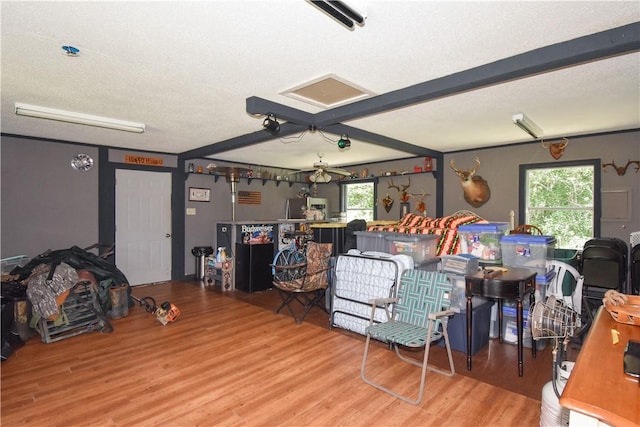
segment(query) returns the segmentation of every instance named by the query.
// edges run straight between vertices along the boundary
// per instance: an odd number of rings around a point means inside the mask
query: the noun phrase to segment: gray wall
[[[460,209],[470,209],[488,220],[508,222],[510,210],[514,211],[517,225],[519,216],[518,203],[519,198],[518,177],[520,164],[543,163],[552,163],[556,161],[551,156],[548,150],[540,142],[445,155],[444,162],[447,166],[444,175],[444,213],[450,213]],[[630,132],[611,135],[580,138],[571,138],[560,161],[591,159],[602,159],[602,163],[608,163],[613,160],[618,165],[623,165],[629,160],[640,160],[640,132]],[[601,236],[620,238],[628,243],[630,232],[640,231],[640,172],[636,171],[634,166],[630,166],[624,176],[619,176],[609,167],[602,174],[602,190],[624,188],[631,189],[632,217],[630,221],[601,221]],[[471,168],[475,156],[479,157],[481,165],[477,173],[488,181],[491,191],[491,199],[484,205],[477,209],[470,207],[464,200],[459,180],[448,166],[450,159],[454,159],[458,168]]]
[[[3,136],[0,143],[1,171],[1,258],[18,255],[34,256],[48,249],[58,249],[73,246],[88,246],[98,241],[98,148],[90,146]],[[457,153],[444,156],[444,168],[434,163],[434,169],[443,180],[443,211],[445,215],[463,209],[472,210],[490,221],[509,221],[509,211],[514,210],[518,219],[518,172],[520,163],[554,162],[549,152],[538,143],[527,144]],[[217,180],[210,175],[185,174],[185,189],[196,187],[211,189],[211,202],[190,202],[185,190],[185,208],[196,208],[196,214],[186,216],[186,211],[173,214],[185,215],[185,230],[174,230],[174,238],[184,238],[184,255],[185,275],[195,274],[195,268],[191,248],[195,246],[215,246],[216,223],[231,220],[230,184],[223,178]],[[613,160],[619,165],[640,158],[639,131],[621,134],[582,138],[572,138],[561,161],[600,158],[605,162]],[[284,217],[284,199],[295,196],[303,184],[269,181],[241,179],[237,190],[260,191],[262,199],[262,205],[237,205],[236,216],[237,221],[268,221]],[[610,167],[602,176],[603,189],[630,188],[632,193],[633,211],[631,221],[603,221],[601,235],[609,237],[618,237],[628,242],[630,232],[640,230],[640,175],[632,165],[624,176],[618,176]],[[458,179],[448,165],[452,157],[460,168],[470,168],[476,155],[482,163],[478,171],[490,184],[492,195],[488,203],[476,210],[464,202]],[[413,174],[393,177],[394,184],[405,185],[411,177],[410,193],[429,193],[426,199],[428,216],[436,216],[436,181],[431,174]],[[378,219],[399,219],[399,192],[388,187],[390,179],[381,177],[378,188]],[[356,166],[347,169],[361,172],[366,166],[371,174],[378,175],[386,171],[412,171],[414,166],[423,164],[421,158]],[[72,170],[69,163],[72,156],[82,152],[93,156],[97,164],[91,171],[83,173]],[[333,183],[318,185],[318,196],[329,198],[334,212],[339,208],[339,186]],[[391,212],[386,213],[380,202],[387,192],[396,200]],[[416,203],[411,201],[411,208],[414,212]],[[203,167],[209,162],[201,160]]]
[[[27,139],[2,136],[0,143],[1,171],[1,240],[0,257],[4,258],[17,255],[27,255],[32,257],[49,249],[67,248],[74,245],[86,247],[98,242],[98,148],[74,144],[53,143]],[[77,153],[84,153],[92,156],[95,162],[94,167],[86,172],[80,172],[71,168],[70,161]]]

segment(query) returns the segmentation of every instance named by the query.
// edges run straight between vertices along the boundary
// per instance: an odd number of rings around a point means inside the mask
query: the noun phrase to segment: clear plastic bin
[[[443,272],[465,275],[469,275],[474,273],[478,270],[479,264],[479,258],[469,254],[460,254],[458,255],[441,255],[442,269]]]
[[[395,234],[384,236],[391,243],[390,250],[391,254],[403,254],[411,256],[413,259],[415,264],[418,265],[436,257],[437,244],[439,240],[439,236],[435,235],[412,235]]]
[[[391,244],[389,240],[385,239],[385,236],[396,233],[386,232],[364,231],[355,231],[354,234],[356,237],[356,247],[359,251],[364,252],[370,251],[379,252],[390,253],[390,246]]]
[[[507,231],[509,227],[509,223],[488,223],[486,224],[474,224],[462,225],[458,227],[458,232],[460,239],[461,252],[464,254],[470,254],[475,256],[485,263],[493,263],[498,264],[502,262],[502,253],[500,241]]]
[[[553,259],[556,240],[554,236],[539,236],[519,234],[503,236],[501,242],[503,259],[502,260],[503,265],[520,268],[525,268],[534,271],[541,279],[548,273],[547,261]]]
[[[23,255],[16,256],[7,258],[0,260],[1,270],[1,274],[8,274],[16,267],[22,267],[30,261],[30,257]]]
[[[517,344],[517,311],[515,302],[504,302],[503,307],[503,332],[503,341],[512,344]],[[533,340],[532,337],[531,328],[529,325],[529,299],[528,296],[523,299],[523,346],[531,349]],[[546,346],[547,340],[538,340],[536,343],[536,350],[543,350]]]

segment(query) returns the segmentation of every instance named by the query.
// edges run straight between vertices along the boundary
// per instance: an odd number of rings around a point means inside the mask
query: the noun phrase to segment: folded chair
[[[524,234],[539,235],[543,235],[543,233],[539,227],[532,225],[527,224],[523,224],[516,227],[512,230],[510,230],[510,234]]]
[[[402,275],[396,298],[383,298],[371,300],[372,308],[370,323],[366,330],[366,340],[361,369],[361,377],[364,382],[416,406],[422,402],[427,369],[451,377],[455,372],[447,328],[447,318],[455,313],[449,309],[453,285],[445,274],[431,271],[407,270]],[[371,338],[391,344],[400,360],[421,368],[421,378],[417,399],[411,399],[369,379],[366,375],[366,368]],[[444,338],[449,364],[449,371],[440,369],[428,364],[428,360],[431,344]],[[425,347],[422,363],[401,353],[400,346],[415,348]],[[387,322],[375,323],[373,317],[376,307],[383,307],[387,316]],[[393,303],[393,309],[388,308]]]
[[[288,258],[295,261],[290,263],[280,264],[276,263],[271,266],[274,272],[273,284],[281,297],[282,303],[274,312],[279,313],[285,306],[298,324],[302,322],[311,309],[316,306],[328,313],[325,303],[325,292],[329,282],[330,261],[332,253],[332,243],[318,243],[309,241],[306,247],[306,259],[300,259],[293,257]],[[298,318],[291,305],[295,301],[303,306],[303,314]]]
[[[572,266],[566,263],[556,260],[549,260],[547,263],[547,270],[555,270],[555,275],[549,284],[546,295],[554,295],[559,300],[563,300],[565,307],[571,307],[580,317],[582,306],[583,296],[582,292],[584,277]]]

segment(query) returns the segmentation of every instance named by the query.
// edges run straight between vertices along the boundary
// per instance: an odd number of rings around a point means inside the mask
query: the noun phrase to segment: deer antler
[[[469,171],[469,176],[473,176],[477,170],[477,169],[480,165],[480,161],[478,157],[475,157],[474,160],[476,164],[476,166]]]
[[[410,179],[410,175],[408,178],[408,184],[406,185],[402,185],[402,187],[401,191],[404,193],[409,188],[411,184]]]
[[[553,143],[547,142],[545,146],[545,140],[541,140],[541,144],[543,148],[548,148],[551,146],[556,146],[560,149],[564,149],[568,144],[570,140],[565,137],[563,137],[563,142],[559,142]]]
[[[451,159],[450,162],[450,167],[455,171],[453,172],[460,173],[460,171],[455,167],[455,163],[454,159]]]
[[[474,175],[480,165],[480,161],[478,157],[474,158],[475,165],[473,168],[467,171],[457,169],[455,166],[455,162],[452,158],[450,161],[450,165],[451,167],[455,172],[458,176],[464,175],[466,180],[467,179]]]
[[[402,185],[401,188],[397,185],[393,184],[393,180],[391,179],[390,178],[390,183],[388,184],[388,188],[395,188],[399,192],[401,193],[400,200],[405,203],[409,200],[410,196],[408,194],[406,190],[410,187],[410,177],[407,185]]]
[[[636,161],[634,161],[628,160],[628,161],[625,166],[617,166],[613,160],[611,163],[606,163],[602,165],[604,171],[606,174],[606,167],[611,165],[619,176],[624,176],[626,173],[627,169],[629,165],[634,164],[636,165],[635,172],[637,173],[640,169],[640,160]]]

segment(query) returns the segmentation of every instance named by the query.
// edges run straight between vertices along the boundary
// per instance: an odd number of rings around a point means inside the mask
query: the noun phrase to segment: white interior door
[[[143,284],[166,281],[171,279],[171,174],[166,172],[153,172],[130,170],[116,170],[116,228],[115,239],[116,265],[126,276],[132,286]]]

